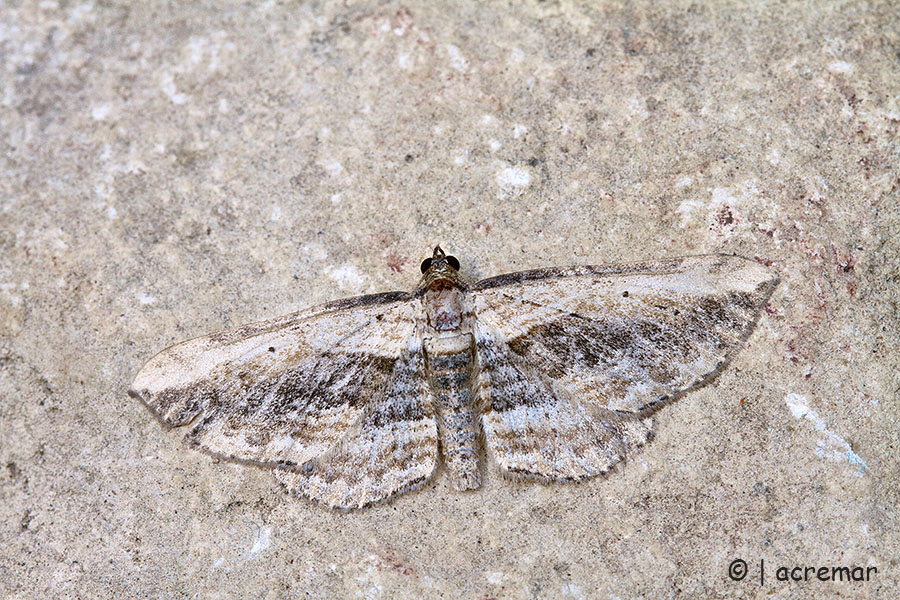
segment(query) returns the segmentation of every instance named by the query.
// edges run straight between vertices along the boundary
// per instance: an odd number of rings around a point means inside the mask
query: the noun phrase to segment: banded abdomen
[[[470,332],[454,331],[425,340],[425,353],[429,379],[435,399],[439,436],[444,462],[450,474],[452,484],[456,490],[474,489],[480,486],[481,480],[478,462],[479,430],[478,425],[478,414],[473,403],[474,340]]]

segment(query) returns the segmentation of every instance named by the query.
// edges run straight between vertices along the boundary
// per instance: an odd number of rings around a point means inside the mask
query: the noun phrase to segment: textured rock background
[[[6,598],[335,598],[805,598],[814,597],[894,598],[898,593],[898,407],[900,203],[898,170],[900,9],[892,2],[778,3],[531,2],[522,4],[465,2],[439,8],[430,2],[117,4],[45,2],[3,3],[0,14],[0,596]],[[343,516],[285,495],[267,472],[212,460],[181,447],[179,431],[166,433],[125,391],[135,372],[154,352],[183,339],[349,295],[414,287],[420,262],[438,242],[461,259],[472,280],[512,270],[718,252],[754,257],[778,269],[783,278],[749,344],[717,381],[658,414],[656,441],[608,478],[570,487],[512,483],[492,477],[480,491],[457,494],[443,479],[385,506]],[[779,583],[774,570],[780,565],[877,566],[878,574],[868,583]],[[747,559],[751,575],[739,584],[727,578],[730,561]],[[758,560],[765,559],[767,581],[758,583]]]

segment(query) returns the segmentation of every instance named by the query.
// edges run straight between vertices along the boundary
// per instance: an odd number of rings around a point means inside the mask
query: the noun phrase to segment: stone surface
[[[791,3],[474,3],[139,3],[58,3],[50,1],[0,5],[0,596],[7,598],[336,598],[810,598],[893,598],[898,596],[898,408],[900,203],[898,165],[900,10],[891,2]],[[136,370],[155,352],[182,339],[354,294],[413,288],[420,262],[437,242],[460,258],[470,279],[521,269],[723,252],[758,258],[783,277],[755,334],[725,374],[658,414],[655,441],[608,478],[567,487],[517,483],[491,478],[476,492],[455,493],[444,478],[391,504],[342,515],[284,494],[265,471],[211,460],[180,445],[180,432],[165,432],[125,391]],[[778,582],[778,566],[877,566],[869,582]],[[746,581],[728,579],[729,564],[740,557],[750,564]]]

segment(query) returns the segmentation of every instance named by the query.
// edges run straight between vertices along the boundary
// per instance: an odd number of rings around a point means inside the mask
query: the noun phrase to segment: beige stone
[[[898,285],[900,76],[897,59],[900,12],[894,2],[767,3],[637,2],[432,3],[5,3],[0,16],[0,598],[812,598],[897,598],[898,591],[900,289]],[[781,272],[781,282],[748,345],[715,382],[657,413],[655,441],[607,478],[568,487],[488,479],[477,492],[455,492],[445,477],[388,505],[343,515],[283,494],[268,472],[212,460],[184,447],[125,392],[137,369],[155,352],[180,340],[360,293],[412,288],[419,264],[437,243],[462,260],[463,275],[472,280],[514,270],[721,252],[757,258]],[[778,567],[878,567],[868,582],[779,582]],[[741,583],[728,578],[729,564],[741,557],[750,571]]]

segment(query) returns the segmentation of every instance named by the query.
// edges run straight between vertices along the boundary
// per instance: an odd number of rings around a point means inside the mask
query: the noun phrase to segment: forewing
[[[422,485],[434,472],[437,459],[438,437],[429,387],[426,380],[421,338],[412,335],[410,342],[394,365],[388,385],[380,390],[367,405],[362,417],[330,451],[295,471],[277,471],[275,476],[294,493],[306,496],[337,509],[361,508]]]
[[[186,440],[209,453],[228,460],[250,462],[266,467],[296,468],[327,453],[344,440],[365,416],[368,403],[396,383],[399,366],[415,333],[416,302],[404,293],[390,293],[345,300],[289,316],[187,341],[159,353],[139,371],[128,393],[142,400],[159,420],[168,426],[192,425]]]
[[[778,279],[774,273],[758,263],[737,257],[715,255],[627,265],[540,270],[499,276],[476,283],[472,290],[478,322],[497,330],[518,360],[579,401],[644,418],[680,394],[702,384],[716,375],[748,336]]]

